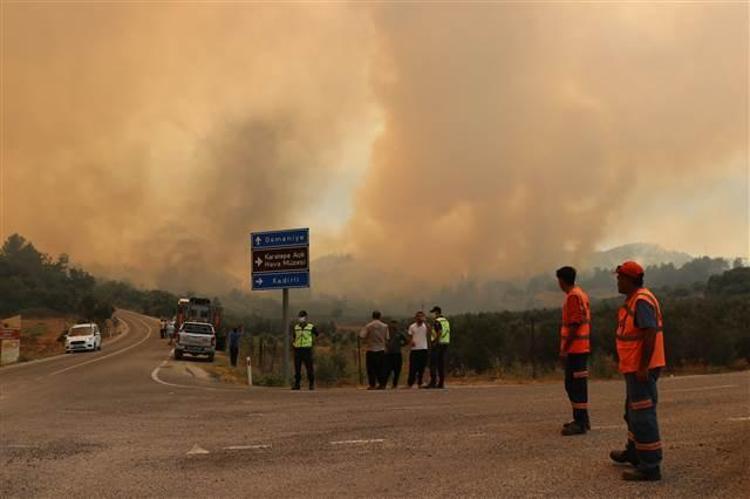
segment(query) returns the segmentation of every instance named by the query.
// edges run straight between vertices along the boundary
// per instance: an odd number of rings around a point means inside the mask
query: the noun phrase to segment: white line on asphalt
[[[591,430],[599,430],[618,429],[627,429],[626,425],[603,425],[601,426],[593,426],[592,425]]]
[[[256,450],[272,448],[270,444],[259,444],[257,445],[249,445],[229,446],[223,448],[229,450]]]
[[[363,444],[378,443],[382,443],[386,440],[382,439],[353,439],[355,440],[350,440],[334,441],[330,442],[330,445],[354,445]]]
[[[224,388],[219,388],[191,385],[186,385],[168,382],[163,380],[159,377],[159,370],[167,366],[169,359],[173,354],[174,350],[172,350],[169,355],[168,358],[161,362],[151,373],[151,379],[157,383],[167,386],[182,388],[215,391],[235,392],[239,390]]]
[[[687,392],[708,391],[720,389],[724,389],[737,387],[739,385],[730,384],[732,385],[723,385],[707,387],[688,388],[682,389],[674,389],[662,390],[662,392],[666,393]]]
[[[207,450],[201,447],[197,444],[196,444],[185,454],[188,455],[203,455],[211,453]]]
[[[119,355],[132,349],[147,341],[151,337],[152,329],[145,321],[141,321],[147,328],[147,333],[143,339],[134,344],[109,354],[89,360],[51,373],[50,376],[56,375],[94,363]]]
[[[750,417],[732,417],[728,418],[729,421],[733,421],[737,422],[742,421],[750,421]]]

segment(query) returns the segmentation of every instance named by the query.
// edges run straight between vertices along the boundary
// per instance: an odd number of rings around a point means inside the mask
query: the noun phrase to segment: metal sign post
[[[290,353],[290,347],[291,339],[289,319],[289,288],[284,288],[282,294],[282,320],[284,331],[283,337],[284,339],[284,380],[288,383],[290,379],[290,365],[289,361]]]
[[[310,288],[309,241],[309,228],[251,233],[250,239],[251,253],[251,290],[282,290],[282,319],[284,350],[283,374],[285,381],[289,382],[290,372],[289,359],[290,355],[289,292],[289,288]]]

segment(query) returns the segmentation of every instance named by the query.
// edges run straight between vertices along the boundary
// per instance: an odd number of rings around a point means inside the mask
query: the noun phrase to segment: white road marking
[[[163,361],[156,367],[155,367],[151,373],[151,379],[157,383],[167,386],[175,387],[179,388],[196,389],[212,391],[236,392],[240,389],[219,388],[191,385],[186,385],[168,382],[163,380],[159,377],[159,373],[160,369],[167,367],[169,360],[173,355],[174,349],[169,354],[167,359]],[[169,392],[170,394],[174,394],[174,392]]]
[[[32,448],[36,447],[34,445],[20,444],[12,444],[4,446],[4,448],[15,449],[21,449]]]
[[[688,388],[682,389],[676,389],[662,390],[662,392],[666,393],[689,392],[708,391],[720,389],[724,389],[737,387],[739,385],[730,384],[732,385],[723,385],[707,387]]]
[[[158,383],[163,385],[170,386],[182,387],[185,385],[179,385],[167,382],[160,379],[157,372],[169,362],[165,360],[160,364],[151,372],[151,376],[152,380]]]
[[[201,447],[197,444],[196,444],[185,454],[188,455],[203,455],[211,453],[207,450]]]
[[[229,450],[256,450],[272,448],[270,444],[258,444],[256,445],[247,445],[229,446],[223,448]]]
[[[149,339],[153,329],[144,321],[140,321],[147,327],[147,334],[141,340],[134,344],[112,353],[99,357],[50,373],[50,376],[54,376],[72,370],[113,357],[126,352],[140,345]]]
[[[736,421],[734,422],[743,421],[750,421],[750,417],[732,417],[728,418],[728,421]]]
[[[628,427],[625,425],[604,425],[600,426],[592,426],[591,430],[600,430],[619,429],[625,429]]]
[[[375,443],[382,443],[386,440],[382,439],[355,439],[351,440],[334,441],[330,442],[330,445],[355,445]]]

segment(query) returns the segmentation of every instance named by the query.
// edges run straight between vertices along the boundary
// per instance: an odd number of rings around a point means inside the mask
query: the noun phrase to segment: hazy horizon
[[[528,4],[181,4],[7,3],[2,5],[2,238],[18,231],[46,253],[65,253],[96,273],[172,290],[203,289],[209,292],[249,288],[249,231],[310,226],[313,258],[350,254],[357,267],[317,277],[314,293],[380,297],[441,287],[461,279],[524,279],[567,262],[585,267],[596,251],[638,241],[692,254],[748,258],[750,254],[748,148],[748,5],[684,3]]]

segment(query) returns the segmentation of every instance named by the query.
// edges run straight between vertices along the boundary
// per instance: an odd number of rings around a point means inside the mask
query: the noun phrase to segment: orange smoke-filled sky
[[[318,281],[321,291],[337,293],[360,291],[375,271],[441,285],[460,277],[522,277],[569,261],[584,265],[593,250],[639,240],[697,254],[748,257],[748,4],[739,3],[325,3],[94,3],[2,2],[2,236],[19,231],[45,251],[70,253],[76,262],[104,274],[177,290],[247,287],[249,231],[294,226],[311,226],[315,257],[345,253],[361,263],[362,274],[328,275]]]

